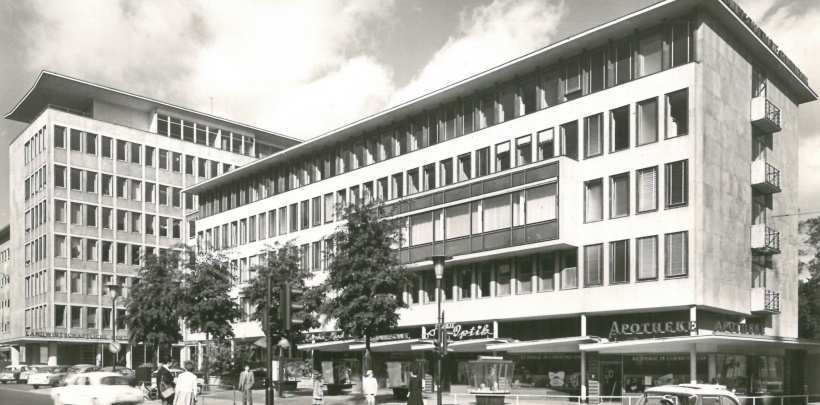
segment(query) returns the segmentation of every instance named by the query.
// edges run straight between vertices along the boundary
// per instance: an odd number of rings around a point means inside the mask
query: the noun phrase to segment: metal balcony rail
[[[765,98],[765,117],[779,127],[781,126],[781,118],[780,109],[773,104],[772,102]]]
[[[780,293],[767,289],[766,288],[764,296],[764,309],[768,311],[775,312],[780,312]]]
[[[780,171],[776,168],[767,162],[766,161],[765,168],[765,181],[771,184],[779,189],[780,187]],[[778,116],[779,118],[779,111]]]
[[[68,108],[53,104],[48,104],[43,110],[43,112],[48,109],[52,109],[75,115],[89,118],[93,118],[92,114],[81,111]],[[42,113],[37,116],[42,114]]]
[[[764,240],[765,242],[764,246],[775,250],[780,251],[780,232],[768,227],[765,227],[765,236]]]

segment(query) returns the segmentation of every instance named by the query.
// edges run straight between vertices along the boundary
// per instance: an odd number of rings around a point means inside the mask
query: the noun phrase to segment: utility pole
[[[265,315],[264,326],[264,331],[266,338],[266,389],[265,391],[266,405],[274,405],[274,396],[272,378],[272,337],[270,333],[270,318],[271,296],[271,277],[267,276],[266,297]]]

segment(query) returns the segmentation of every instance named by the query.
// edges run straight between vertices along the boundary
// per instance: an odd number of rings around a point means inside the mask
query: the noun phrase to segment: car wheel
[[[8,381],[4,380],[0,382],[2,382],[2,384],[6,384],[7,382]]]
[[[35,389],[35,390],[39,388],[39,385],[33,385],[33,389]]]

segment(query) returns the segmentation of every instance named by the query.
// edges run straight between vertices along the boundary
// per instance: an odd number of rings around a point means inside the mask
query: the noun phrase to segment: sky
[[[302,139],[308,139],[415,98],[585,30],[654,4],[658,0],[447,0],[275,0],[129,1],[125,0],[25,1],[0,0],[0,112],[5,115],[25,95],[43,69],[200,111]],[[810,78],[820,80],[820,57],[809,44],[820,44],[820,2],[809,0],[738,0],[739,4]],[[800,125],[800,206],[802,213],[820,213],[820,138],[820,101],[800,107],[800,122],[783,125]],[[2,118],[0,130],[0,227],[8,223],[8,162],[6,148],[26,126]]]

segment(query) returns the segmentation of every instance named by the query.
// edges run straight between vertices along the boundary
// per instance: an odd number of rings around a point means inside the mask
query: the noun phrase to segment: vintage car
[[[30,376],[33,375],[38,372],[39,369],[45,367],[49,367],[45,364],[40,364],[36,365],[28,366],[26,370],[22,371],[19,378],[20,382],[27,382]]]
[[[19,382],[21,372],[27,370],[27,366],[23,365],[9,365],[4,368],[0,374],[0,383],[5,384],[9,382]]]
[[[678,385],[667,385],[654,387],[646,389],[644,393],[638,401],[637,405],[739,405],[740,402],[733,392],[727,390],[725,386],[720,385],[702,384],[682,384]]]
[[[76,379],[77,375],[90,372],[98,371],[101,369],[97,366],[88,364],[79,364],[73,366],[68,369],[66,374],[60,384],[61,385],[67,385],[72,384],[74,379]]]
[[[109,372],[96,372],[78,373],[72,384],[55,388],[50,392],[54,405],[72,404],[123,405],[135,405],[143,402],[143,394],[141,389],[130,386],[130,382],[119,373]]]
[[[57,387],[60,383],[67,372],[69,366],[40,366],[36,373],[28,377],[28,384],[33,386],[34,389],[38,389],[41,386],[46,386]]]
[[[131,381],[131,385],[135,385],[135,371],[127,367],[121,366],[116,366],[116,368],[113,366],[107,366],[100,369],[99,371],[108,372],[113,372],[118,373],[130,381]]]

